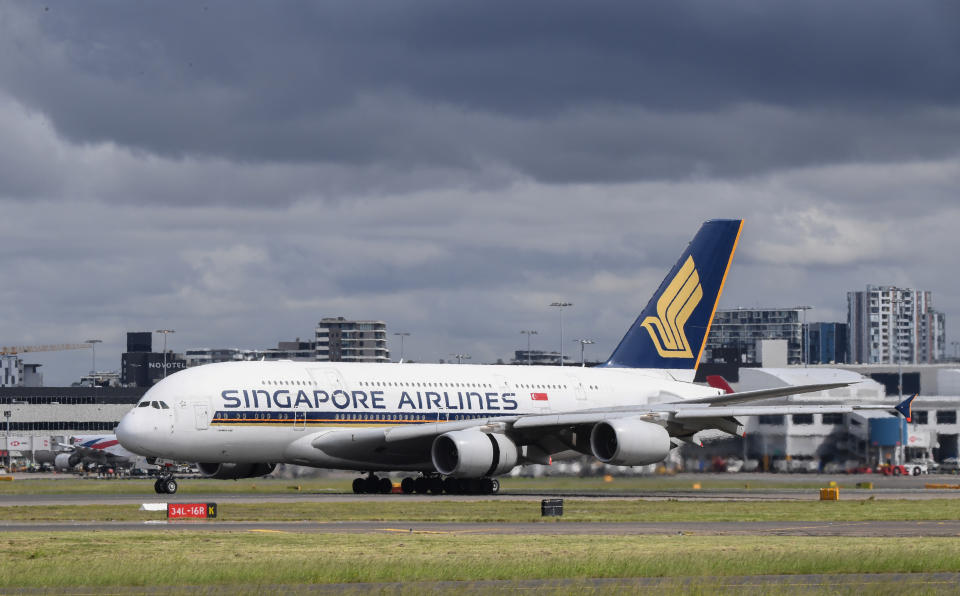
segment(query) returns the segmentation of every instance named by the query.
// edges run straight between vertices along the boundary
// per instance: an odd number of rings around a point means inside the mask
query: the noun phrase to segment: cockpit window
[[[161,401],[159,402],[161,409],[169,409],[169,407],[165,402]]]
[[[160,406],[158,401],[152,401],[151,404],[152,407],[156,409],[160,409]]]
[[[148,407],[150,406],[150,402],[148,401],[142,401],[144,402],[140,402],[137,407],[143,408],[144,407]]]

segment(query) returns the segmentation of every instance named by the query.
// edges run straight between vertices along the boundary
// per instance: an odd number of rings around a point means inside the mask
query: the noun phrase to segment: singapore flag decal
[[[548,394],[546,393],[531,393],[531,399],[535,401],[548,401]]]

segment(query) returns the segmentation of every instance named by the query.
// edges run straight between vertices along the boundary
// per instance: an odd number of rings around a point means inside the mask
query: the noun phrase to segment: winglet
[[[724,377],[720,375],[708,375],[706,378],[708,385],[717,389],[723,390],[725,394],[731,394],[735,392]]]
[[[913,400],[918,396],[915,394],[900,403],[895,406],[895,408],[899,413],[903,415],[907,422],[911,422],[912,418],[912,404]]]

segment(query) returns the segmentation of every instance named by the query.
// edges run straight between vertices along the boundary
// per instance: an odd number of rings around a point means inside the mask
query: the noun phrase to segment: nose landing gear
[[[173,475],[166,474],[156,479],[154,486],[155,492],[158,494],[176,494],[178,487],[178,485]]]

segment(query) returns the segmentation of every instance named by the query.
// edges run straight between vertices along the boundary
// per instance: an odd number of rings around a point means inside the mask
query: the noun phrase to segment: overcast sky
[[[565,352],[575,352],[571,338],[592,338],[588,356],[607,357],[703,219],[740,216],[747,220],[721,307],[814,305],[810,320],[846,320],[846,291],[887,284],[931,290],[935,307],[947,313],[948,341],[959,340],[960,284],[956,263],[960,239],[960,3],[954,2],[532,2],[11,2],[0,0],[0,346],[100,340],[97,368],[118,370],[126,332],[172,328],[169,347],[272,347],[280,340],[309,339],[325,315],[385,320],[390,334],[406,330],[405,356],[431,362],[465,351],[477,362],[492,362],[526,346],[520,329],[535,329],[533,348],[559,349],[559,321],[553,300],[574,302],[565,314]],[[26,362],[42,362],[47,385],[69,384],[91,368],[89,351],[27,355]]]

